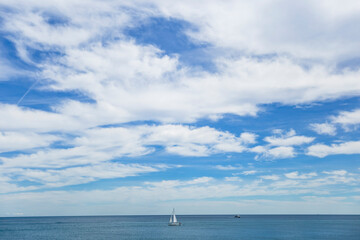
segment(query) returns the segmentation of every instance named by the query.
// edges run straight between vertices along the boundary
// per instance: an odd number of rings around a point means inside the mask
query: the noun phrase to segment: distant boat
[[[233,217],[235,218],[240,218],[240,215],[238,214]]]
[[[170,220],[168,224],[168,226],[181,226],[181,223],[177,221],[177,219],[175,214],[175,210],[174,208],[171,217],[170,215]]]

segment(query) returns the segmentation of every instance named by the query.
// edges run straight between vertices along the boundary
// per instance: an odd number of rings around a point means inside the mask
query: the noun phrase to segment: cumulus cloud
[[[336,116],[332,116],[331,119],[333,123],[340,124],[346,129],[349,129],[349,127],[359,125],[360,123],[360,109],[355,109],[352,111],[345,111],[341,112]]]
[[[355,109],[351,111],[343,111],[338,114],[339,115],[330,116],[329,119],[330,123],[314,124],[310,124],[310,126],[313,130],[319,134],[323,134],[334,135],[336,134],[336,125],[340,125],[341,127],[347,131],[349,131],[353,128],[357,128],[360,123],[360,109]]]
[[[264,140],[265,141],[269,143],[269,145],[276,146],[293,146],[300,145],[312,142],[315,139],[312,137],[300,136],[296,136],[296,132],[292,129],[291,130],[283,135],[277,136],[275,136],[265,137]]]
[[[297,136],[295,130],[292,129],[286,132],[281,129],[274,129],[273,132],[273,136],[264,137],[264,141],[269,144],[262,146],[261,145],[250,148],[248,151],[256,153],[257,155],[254,159],[269,158],[292,158],[296,156],[295,146],[299,146],[305,144],[311,143],[315,138],[311,137],[301,136]]]
[[[328,155],[345,154],[359,154],[360,152],[360,141],[350,141],[348,142],[343,142],[343,143],[327,145],[323,144],[316,144],[309,147],[308,148],[307,155],[314,156],[322,158],[328,156]]]
[[[310,124],[311,129],[315,131],[316,133],[321,134],[331,135],[332,136],[336,134],[336,128],[333,124],[327,123],[318,124],[320,123],[313,123],[315,124]]]
[[[258,154],[255,158],[255,159],[266,158],[275,158],[279,159],[284,158],[291,158],[295,156],[296,155],[294,147],[288,146],[282,146],[270,148],[265,146],[257,146],[250,149],[248,150],[251,152],[257,153]]]
[[[278,147],[270,149],[267,153],[268,155],[275,158],[290,158],[295,156],[294,149],[291,147]]]

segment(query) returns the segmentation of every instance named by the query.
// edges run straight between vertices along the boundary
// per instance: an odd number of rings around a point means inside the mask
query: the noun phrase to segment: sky
[[[120,1],[80,0],[43,1],[38,0],[0,0],[0,216],[112,215],[135,214],[169,214],[174,206],[179,214],[360,214],[360,30],[360,2],[351,0],[286,1],[282,0],[250,1],[183,0],[179,1],[151,0]]]

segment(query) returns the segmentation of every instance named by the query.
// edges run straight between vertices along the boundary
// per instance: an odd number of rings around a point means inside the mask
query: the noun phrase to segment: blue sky
[[[174,206],[180,214],[232,213],[296,213],[303,214],[360,213],[360,141],[359,137],[360,113],[359,15],[360,5],[355,1],[326,1],[291,3],[284,1],[253,2],[249,1],[131,1],[72,1],[50,2],[17,0],[1,2],[0,10],[0,216],[128,214],[167,214]]]

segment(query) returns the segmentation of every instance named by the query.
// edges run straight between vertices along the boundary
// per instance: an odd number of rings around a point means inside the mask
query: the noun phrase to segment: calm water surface
[[[191,215],[183,216],[179,215],[178,219],[184,224],[180,227],[167,227],[168,216],[101,216],[79,217],[34,217],[0,218],[0,240],[42,239],[51,240],[84,239],[88,240],[97,239],[105,239],[109,240],[116,239],[198,239],[215,240],[233,239],[256,240],[306,240],[310,239],[323,240],[360,240],[360,215],[244,215],[239,219],[229,215]]]

